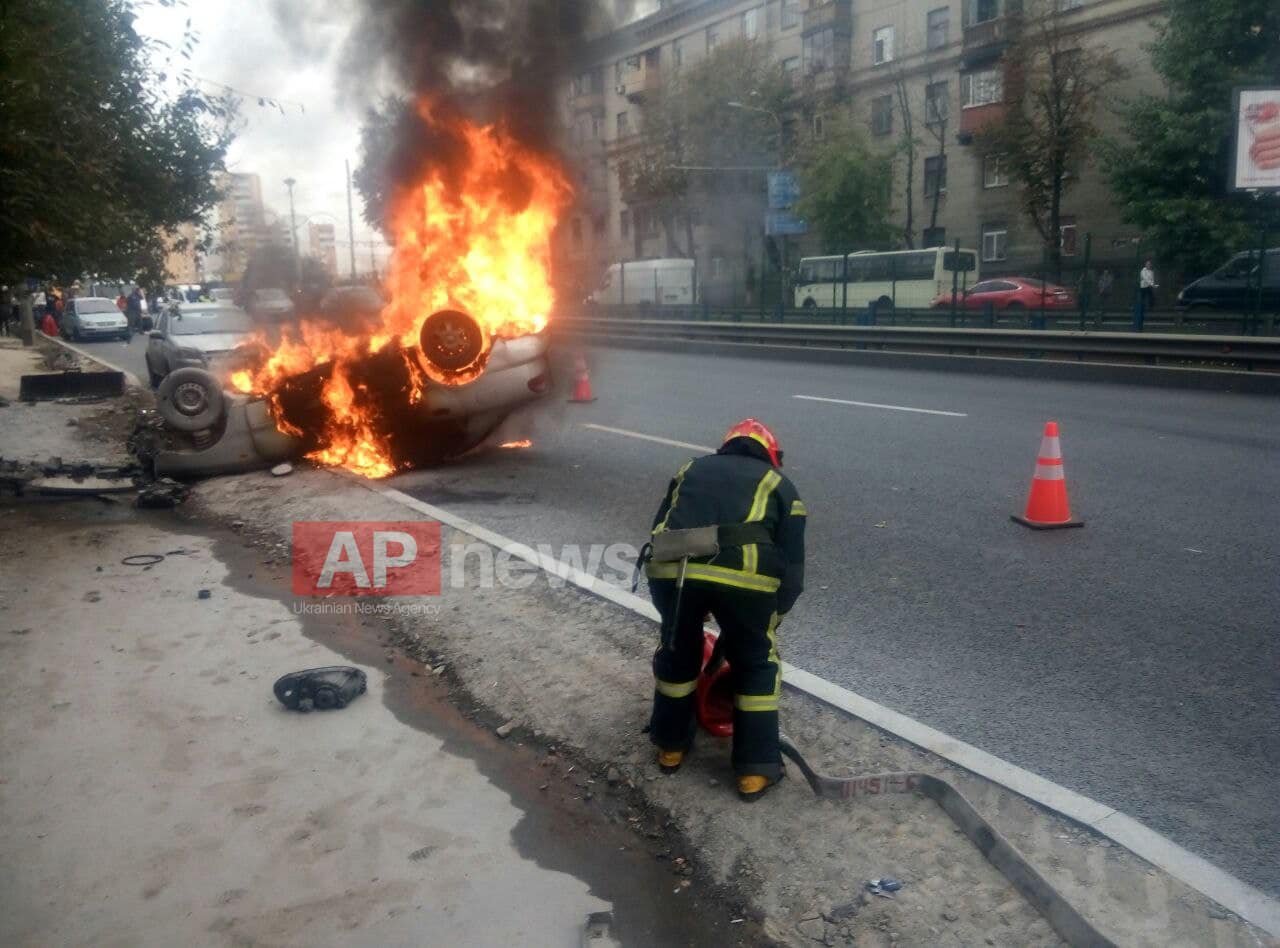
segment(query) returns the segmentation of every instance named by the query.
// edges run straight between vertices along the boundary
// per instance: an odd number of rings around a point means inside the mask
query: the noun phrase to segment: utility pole
[[[352,184],[349,158],[345,161],[346,169],[346,188],[349,232],[350,276],[354,283],[356,276],[355,239],[353,217],[352,190]]]
[[[300,287],[301,279],[300,260],[298,246],[297,229],[294,206],[293,188],[297,182],[294,178],[290,177],[283,180],[288,189],[289,197],[291,227],[292,247],[293,252],[295,285]]]

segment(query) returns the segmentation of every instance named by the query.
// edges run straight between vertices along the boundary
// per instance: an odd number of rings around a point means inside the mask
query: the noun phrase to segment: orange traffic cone
[[[1011,519],[1032,529],[1048,529],[1074,527],[1083,527],[1084,523],[1071,518],[1063,466],[1057,421],[1051,421],[1046,424],[1024,516],[1013,515]]]
[[[573,394],[569,401],[576,403],[588,403],[596,401],[592,389],[585,358],[581,353],[575,356],[574,364],[576,379]]]

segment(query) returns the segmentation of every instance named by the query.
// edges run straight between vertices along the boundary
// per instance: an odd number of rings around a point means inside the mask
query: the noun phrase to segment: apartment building
[[[191,284],[203,282],[204,272],[201,259],[195,247],[199,237],[195,224],[189,223],[182,223],[174,236],[164,235],[170,247],[165,265],[168,282],[178,284]]]
[[[338,270],[335,227],[332,223],[323,221],[311,221],[308,225],[308,231],[310,255],[320,260],[331,279],[335,279],[338,274]]]
[[[864,128],[872,145],[894,155],[894,225],[905,246],[909,213],[911,244],[920,247],[955,242],[980,250],[985,273],[1013,273],[1040,265],[1045,244],[1023,209],[1018,188],[998,159],[984,161],[974,146],[974,131],[1007,108],[1005,72],[1008,45],[1023,19],[1022,0],[671,0],[649,15],[594,39],[582,52],[563,105],[566,146],[578,184],[580,200],[558,235],[557,258],[563,282],[588,291],[610,262],[673,255],[668,238],[642,206],[628,206],[619,178],[620,165],[644,137],[643,112],[646,99],[667,78],[732,38],[761,44],[792,80],[794,95],[784,121],[794,140],[820,135],[828,118],[842,113]],[[1159,87],[1144,47],[1152,40],[1164,4],[1150,0],[1047,0],[1058,4],[1060,26],[1083,47],[1114,50],[1130,72],[1107,93],[1117,99]],[[1093,258],[1129,261],[1134,236],[1122,221],[1095,160],[1073,170],[1063,202],[1059,242],[1065,257],[1082,254],[1084,233],[1093,234]],[[737,283],[749,297],[752,264],[730,250],[738,236],[719,233],[720,220],[698,219],[695,238],[700,274]],[[787,238],[789,254],[770,258],[794,260],[819,248],[817,234]],[[904,109],[910,113],[916,146],[910,178],[902,148]],[[760,240],[764,241],[764,174],[759,175]],[[1117,121],[1104,109],[1097,116],[1105,134]]]
[[[268,241],[268,231],[259,175],[248,173],[225,173],[218,183],[226,194],[218,209],[219,231],[217,268],[222,279],[231,282],[238,281],[250,256]]]

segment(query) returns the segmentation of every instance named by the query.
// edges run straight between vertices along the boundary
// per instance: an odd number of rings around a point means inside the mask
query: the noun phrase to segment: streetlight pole
[[[352,183],[349,159],[345,161],[346,171],[346,187],[348,218],[350,262],[350,277],[354,284],[356,277],[356,263],[352,197]]]
[[[293,189],[296,184],[296,179],[290,177],[285,179],[284,183],[288,189],[290,210],[292,247],[293,251],[295,286],[300,285],[301,279],[296,220]]]

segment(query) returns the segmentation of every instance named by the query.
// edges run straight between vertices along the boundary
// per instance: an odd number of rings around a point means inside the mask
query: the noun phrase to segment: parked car
[[[235,289],[228,287],[216,287],[209,291],[210,298],[215,302],[233,303],[235,296]]]
[[[275,288],[261,288],[252,291],[249,295],[246,307],[247,311],[257,319],[264,321],[278,321],[290,318],[294,315],[295,309],[294,305],[288,294],[283,289]]]
[[[1257,300],[1259,251],[1236,253],[1226,264],[1217,270],[1188,284],[1178,295],[1176,305],[1180,310],[1217,310],[1241,313],[1249,311]],[[1280,247],[1267,249],[1262,280],[1262,302],[1264,311],[1280,311]]]
[[[155,329],[150,332],[145,357],[149,380],[153,387],[158,387],[165,377],[179,368],[190,367],[218,370],[226,366],[231,355],[241,343],[246,342],[256,327],[250,317],[243,310],[225,303],[198,303],[173,306],[160,316]]]
[[[997,312],[1016,313],[1041,309],[1058,311],[1076,309],[1077,303],[1075,295],[1064,287],[1045,283],[1039,279],[1019,277],[1003,277],[979,282],[962,293],[957,306],[966,310],[981,310],[989,303]],[[930,305],[935,308],[949,308],[952,304],[952,293],[948,292],[936,297]]]
[[[94,297],[82,297],[66,301],[60,324],[63,337],[77,341],[96,338],[113,337],[125,340],[130,339],[130,332],[125,314],[121,312],[114,300]]]

